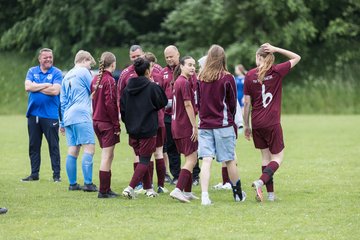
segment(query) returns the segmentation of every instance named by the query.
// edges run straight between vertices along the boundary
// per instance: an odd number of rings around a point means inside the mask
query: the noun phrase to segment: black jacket
[[[123,92],[120,101],[120,106],[121,118],[125,125],[127,132],[131,138],[137,139],[154,137],[157,133],[158,127],[158,110],[159,110],[167,105],[167,98],[162,88],[155,83],[150,81],[148,78],[141,76],[142,77],[131,78],[128,83]]]

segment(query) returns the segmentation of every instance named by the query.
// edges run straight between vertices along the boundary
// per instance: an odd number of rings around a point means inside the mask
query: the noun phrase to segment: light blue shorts
[[[65,132],[68,146],[75,146],[89,144],[95,144],[95,135],[92,122],[89,122],[85,123],[73,124],[65,127]]]
[[[234,129],[231,125],[230,127],[215,129],[199,129],[199,137],[198,141],[199,145],[198,152],[199,158],[201,159],[205,157],[216,157],[216,162],[222,162],[236,159],[235,158],[235,140],[236,138]]]

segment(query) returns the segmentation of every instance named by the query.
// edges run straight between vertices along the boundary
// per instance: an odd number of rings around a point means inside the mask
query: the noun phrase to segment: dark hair
[[[184,66],[185,65],[185,61],[188,59],[194,59],[190,56],[185,56],[181,58],[178,65],[175,68],[173,74],[173,78],[171,82],[171,85],[175,85],[174,84],[176,80],[181,74],[181,70],[180,65]]]
[[[135,72],[136,72],[138,76],[144,76],[146,71],[146,70],[150,70],[150,65],[149,61],[142,58],[139,58],[135,60],[133,66],[134,64]]]

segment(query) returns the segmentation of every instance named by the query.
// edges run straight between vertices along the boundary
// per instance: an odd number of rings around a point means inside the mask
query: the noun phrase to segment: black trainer
[[[165,175],[165,182],[171,184],[172,182],[172,180],[169,174],[167,172]]]
[[[109,192],[105,193],[103,193],[99,192],[98,194],[98,198],[115,198],[119,196],[119,195],[111,190]]]
[[[0,208],[0,214],[3,214],[7,213],[8,210],[5,208]]]
[[[178,181],[177,177],[176,179],[175,177],[171,183],[171,185],[176,185]]]
[[[55,176],[57,177],[53,177],[53,181],[56,182],[61,182],[62,181],[60,176]]]
[[[70,184],[68,189],[70,190],[68,191],[76,191],[84,189],[78,184],[76,183],[72,185]]]
[[[21,181],[25,182],[30,181],[38,181],[39,179],[39,177],[37,176],[31,176],[31,175],[27,177],[22,179]]]
[[[194,179],[192,183],[193,185],[194,186],[198,186],[199,184],[199,179]]]
[[[97,192],[98,190],[98,189],[95,184],[91,183],[92,184],[84,184],[83,189],[82,187],[83,191],[88,192]]]
[[[243,190],[242,192],[241,184],[240,180],[238,180],[236,186],[232,186],[234,200],[237,202],[244,202],[246,198],[246,194]]]

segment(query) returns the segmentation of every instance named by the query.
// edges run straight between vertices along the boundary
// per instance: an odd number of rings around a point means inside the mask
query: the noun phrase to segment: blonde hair
[[[75,62],[75,64],[83,62],[84,60],[88,60],[92,62],[91,63],[90,65],[92,66],[96,65],[95,59],[92,56],[88,51],[80,50],[80,52],[79,50],[75,56],[74,64]]]
[[[218,80],[223,74],[227,74],[229,73],[226,66],[226,57],[224,49],[221,46],[217,45],[212,45],[208,51],[207,56],[204,67],[201,72],[199,76],[200,81],[207,82],[212,82]]]
[[[97,76],[97,80],[95,85],[94,90],[91,95],[91,97],[93,97],[97,90],[100,83],[102,79],[104,70],[109,67],[115,62],[116,62],[116,58],[114,54],[110,52],[103,52],[99,61],[99,72]]]
[[[145,52],[144,57],[144,58],[150,62],[155,63],[157,63],[157,59],[155,55],[151,52]]]
[[[264,59],[263,61],[257,68],[258,79],[261,85],[265,77],[266,72],[271,68],[275,60],[275,57],[273,53],[265,52],[265,49],[261,47],[257,50],[256,55],[261,57]]]

